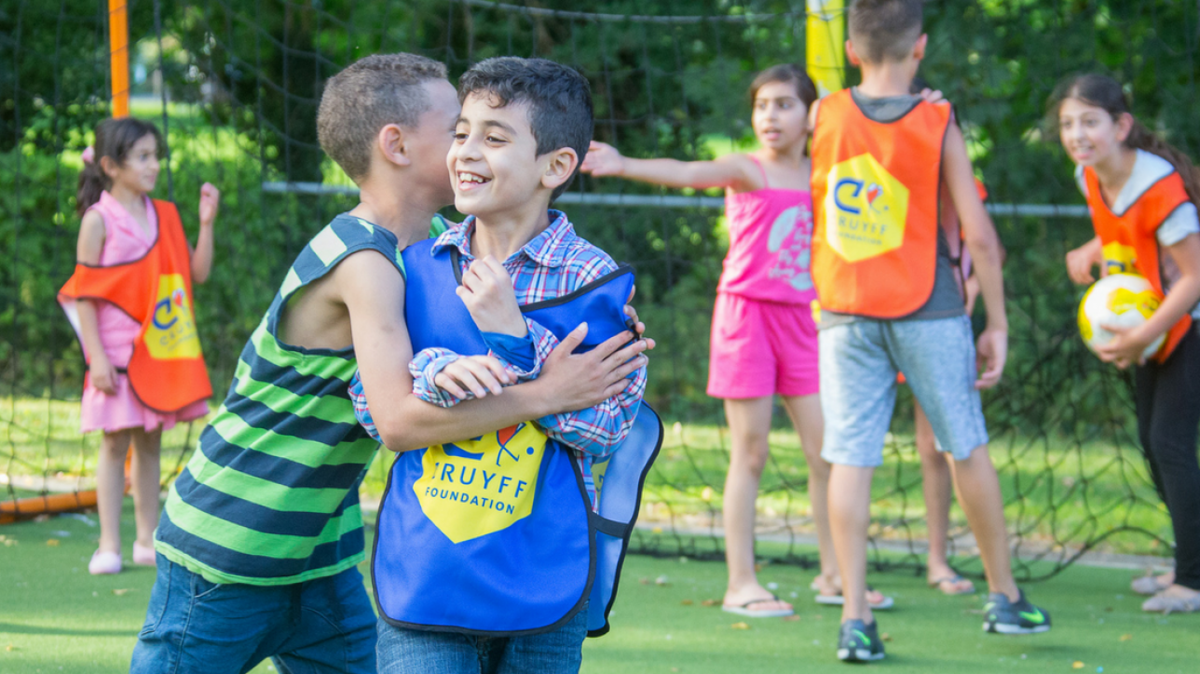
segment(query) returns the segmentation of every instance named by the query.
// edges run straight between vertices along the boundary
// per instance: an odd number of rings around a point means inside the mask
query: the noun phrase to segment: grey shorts
[[[892,419],[897,386],[897,372],[902,372],[929,420],[942,450],[960,460],[988,441],[979,393],[974,387],[976,376],[975,352],[969,318],[961,316],[929,320],[885,321],[862,319],[825,328],[819,332],[819,358],[821,398],[825,427],[822,457],[832,464],[865,467],[882,465],[884,439]]]

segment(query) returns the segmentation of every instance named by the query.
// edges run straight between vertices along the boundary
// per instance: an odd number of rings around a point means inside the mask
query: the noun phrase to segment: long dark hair
[[[156,126],[149,122],[129,117],[103,120],[96,128],[92,159],[85,163],[79,179],[76,210],[79,215],[83,215],[91,206],[98,202],[103,191],[111,188],[111,180],[101,168],[101,157],[108,157],[119,166],[123,166],[128,153],[136,142],[147,135],[153,135],[156,140],[158,151],[161,155],[163,148],[162,136]]]
[[[1128,148],[1144,150],[1161,157],[1171,163],[1182,178],[1189,197],[1195,204],[1200,205],[1200,171],[1195,167],[1187,154],[1166,142],[1147,128],[1133,116],[1126,96],[1120,84],[1113,78],[1095,73],[1074,75],[1059,84],[1052,95],[1047,111],[1051,128],[1058,131],[1058,113],[1063,102],[1067,99],[1074,99],[1086,104],[1104,109],[1116,120],[1123,114],[1129,114],[1133,119],[1132,129],[1123,144]]]
[[[807,109],[811,110],[812,105],[818,98],[815,84],[802,66],[791,63],[784,63],[769,67],[758,73],[753,80],[748,90],[749,99],[752,108],[759,89],[769,83],[781,82],[793,85],[799,98]],[[808,151],[807,143],[804,152],[807,157]]]

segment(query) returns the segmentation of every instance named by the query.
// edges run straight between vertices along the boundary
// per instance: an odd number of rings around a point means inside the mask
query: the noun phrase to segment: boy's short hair
[[[859,57],[868,62],[902,61],[910,54],[914,45],[921,35],[923,15],[922,0],[855,0],[849,11],[848,24],[850,38]]]
[[[588,81],[572,68],[541,58],[495,57],[478,62],[459,79],[459,102],[463,102],[471,94],[487,94],[495,97],[498,108],[515,103],[528,103],[530,127],[537,144],[537,156],[565,147],[573,148],[582,164],[593,136],[593,104]],[[574,175],[552,192],[552,201],[562,194],[574,179]]]
[[[353,63],[326,82],[317,117],[318,138],[322,149],[357,183],[361,183],[369,172],[372,145],[378,132],[389,123],[408,128],[416,128],[421,115],[428,109],[428,99],[421,85],[428,81],[448,78],[444,64],[422,56],[406,53],[367,56]]]

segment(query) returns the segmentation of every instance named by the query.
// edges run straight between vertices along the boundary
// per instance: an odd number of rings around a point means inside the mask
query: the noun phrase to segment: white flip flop
[[[723,611],[745,617],[760,618],[786,617],[794,614],[794,609],[753,610],[749,608],[756,604],[783,601],[773,594],[770,598],[762,598],[749,601],[741,605],[734,606],[723,604],[722,609]]]

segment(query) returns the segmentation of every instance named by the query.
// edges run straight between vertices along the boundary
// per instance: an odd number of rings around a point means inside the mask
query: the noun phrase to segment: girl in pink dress
[[[135,396],[124,373],[141,328],[137,321],[104,300],[81,300],[75,303],[81,340],[89,365],[81,403],[81,431],[101,430],[104,434],[97,466],[97,495],[101,530],[99,546],[88,565],[91,574],[118,573],[121,569],[120,516],[125,487],[124,467],[128,448],[133,447],[131,479],[135,504],[137,531],[132,557],[135,564],[154,565],[153,533],[158,521],[160,482],[159,454],[162,430],[207,415],[208,405],[202,400],[174,413],[160,413],[147,408]],[[76,206],[82,218],[77,248],[77,262],[95,266],[110,266],[135,261],[145,256],[157,242],[159,224],[148,194],[154,188],[159,170],[160,133],[153,124],[130,118],[105,120],[97,127],[95,145],[85,150]],[[207,182],[201,187],[199,238],[191,256],[192,282],[203,283],[210,273],[213,253],[213,223],[219,203],[219,191]]]
[[[816,296],[809,270],[812,228],[807,110],[816,98],[815,86],[803,69],[790,63],[771,67],[758,74],[751,85],[752,125],[761,148],[752,153],[725,155],[713,161],[683,162],[671,159],[636,159],[622,156],[613,146],[593,141],[580,170],[595,176],[618,176],[672,187],[725,188],[730,247],[724,262],[712,323],[708,395],[723,399],[733,447],[723,497],[723,513],[729,580],[722,607],[729,612],[755,617],[792,615],[792,605],[776,597],[757,581],[754,562],[755,505],[760,478],[769,455],[768,441],[774,397],[778,393],[798,433],[809,468],[810,499],[818,536],[821,572],[812,585],[823,604],[840,601],[840,583],[826,508],[829,464],[820,457],[823,421],[818,393],[817,330],[813,315]],[[874,608],[886,608],[892,601],[872,591],[870,599]]]

